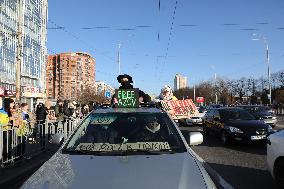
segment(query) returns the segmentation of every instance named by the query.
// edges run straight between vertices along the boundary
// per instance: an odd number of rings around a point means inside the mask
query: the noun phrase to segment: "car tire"
[[[224,131],[222,131],[221,136],[221,140],[223,145],[226,146],[230,144],[230,140],[227,133]]]
[[[274,166],[274,176],[276,184],[281,188],[284,188],[284,158],[281,158],[277,160]]]

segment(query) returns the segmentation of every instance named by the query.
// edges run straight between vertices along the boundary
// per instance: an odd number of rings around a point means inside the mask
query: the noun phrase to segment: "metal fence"
[[[27,159],[40,153],[44,150],[48,149],[50,145],[50,140],[54,134],[59,133],[64,133],[65,139],[70,135],[77,126],[81,119],[73,119],[69,118],[61,121],[37,121],[34,127],[31,127],[29,123],[25,124],[24,126],[20,128],[11,126],[6,126],[0,127],[0,161],[1,167],[4,167],[12,165],[18,160],[23,159]]]

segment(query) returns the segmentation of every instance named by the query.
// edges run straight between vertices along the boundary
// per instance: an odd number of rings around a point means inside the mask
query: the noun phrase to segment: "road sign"
[[[105,92],[105,97],[107,98],[111,98],[111,93],[108,91]]]
[[[199,103],[203,103],[204,101],[204,97],[196,97],[196,102]]]

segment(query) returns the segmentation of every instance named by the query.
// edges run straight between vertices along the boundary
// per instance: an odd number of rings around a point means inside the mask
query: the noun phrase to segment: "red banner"
[[[9,90],[5,90],[5,95],[8,96],[12,96],[16,95],[16,91]]]

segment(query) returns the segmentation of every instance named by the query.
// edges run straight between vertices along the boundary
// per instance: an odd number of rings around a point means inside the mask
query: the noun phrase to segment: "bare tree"
[[[229,82],[227,79],[219,78],[218,78],[216,82],[216,89],[219,99],[222,104],[228,104],[230,100]]]
[[[106,101],[106,99],[103,94],[105,93],[103,92],[102,91],[99,95],[97,92],[95,87],[90,85],[85,85],[82,90],[81,93],[78,98],[78,102],[82,104],[87,104],[91,102],[95,102],[102,103],[105,101]]]

